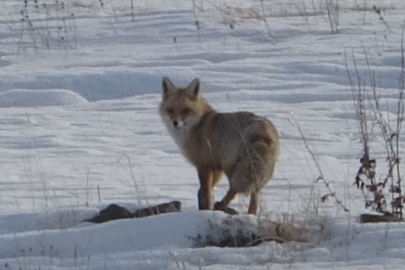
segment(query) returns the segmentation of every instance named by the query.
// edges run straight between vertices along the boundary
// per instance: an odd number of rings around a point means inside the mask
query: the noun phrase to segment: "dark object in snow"
[[[111,220],[124,219],[131,218],[133,217],[131,213],[125,208],[117,205],[115,204],[111,204],[105,209],[100,211],[99,215],[87,221],[90,221],[88,222],[101,223],[106,222]]]
[[[158,206],[153,206],[137,210],[135,213],[131,213],[129,210],[124,207],[119,206],[115,204],[111,204],[106,208],[100,211],[99,215],[93,218],[85,221],[96,223],[101,223],[113,220],[122,219],[135,218],[139,218],[166,213],[177,212],[181,211],[181,202],[177,201],[172,201],[172,202],[156,205]]]
[[[384,215],[370,214],[362,214],[359,218],[359,223],[370,223],[389,222],[400,222],[404,221],[404,220],[396,216],[389,213],[385,213]]]
[[[169,203],[160,204],[156,206],[153,206],[137,210],[133,215],[133,217],[138,218],[146,217],[148,216],[161,214],[165,213],[176,212],[180,212],[181,210],[181,202],[177,201],[173,201]]]

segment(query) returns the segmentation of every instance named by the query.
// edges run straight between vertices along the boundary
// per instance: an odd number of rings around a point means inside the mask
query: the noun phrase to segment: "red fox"
[[[175,87],[169,79],[164,77],[162,83],[162,101],[160,105],[160,114],[169,132],[188,161],[196,167],[200,183],[200,188],[198,192],[198,204],[200,210],[213,208],[212,201],[212,191],[224,172],[230,183],[229,189],[222,201],[215,203],[214,210],[225,210],[238,192],[250,195],[249,214],[256,214],[259,203],[259,195],[261,190],[271,178],[280,152],[278,133],[274,125],[267,119],[248,112],[220,113],[214,110],[201,95],[200,81],[197,77],[186,87]]]

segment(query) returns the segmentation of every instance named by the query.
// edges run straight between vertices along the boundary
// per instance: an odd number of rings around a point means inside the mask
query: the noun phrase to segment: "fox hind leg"
[[[233,200],[237,193],[235,192],[231,189],[230,188],[222,201],[218,202],[215,203],[214,208],[216,210],[220,210],[225,211],[228,207],[231,201]],[[248,210],[248,214],[251,214],[256,215],[259,204],[259,193],[257,192],[252,192],[250,196],[250,202]]]
[[[224,198],[219,202],[215,203],[214,209],[217,210],[226,210],[231,201],[234,199],[237,193],[230,188]]]
[[[250,202],[248,210],[248,214],[251,214],[256,215],[259,203],[259,193],[257,192],[252,192],[250,196]]]

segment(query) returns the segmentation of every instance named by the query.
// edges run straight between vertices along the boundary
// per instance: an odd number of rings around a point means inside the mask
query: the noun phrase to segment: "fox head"
[[[177,129],[194,124],[199,121],[204,114],[213,110],[201,96],[200,81],[198,78],[194,79],[187,87],[175,87],[173,83],[168,78],[164,77],[162,81],[162,101],[160,107],[160,113],[164,121],[173,128]]]

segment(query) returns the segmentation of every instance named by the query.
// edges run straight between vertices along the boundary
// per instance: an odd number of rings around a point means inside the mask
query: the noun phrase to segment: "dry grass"
[[[194,241],[196,247],[205,247],[209,246],[224,247],[246,247],[255,246],[267,241],[274,241],[278,243],[293,242],[305,242],[309,241],[308,230],[298,228],[291,223],[285,222],[274,222],[267,219],[265,220],[255,220],[248,216],[229,216],[229,217],[218,222],[210,220],[207,225],[206,232],[198,234],[196,237],[190,237]]]

